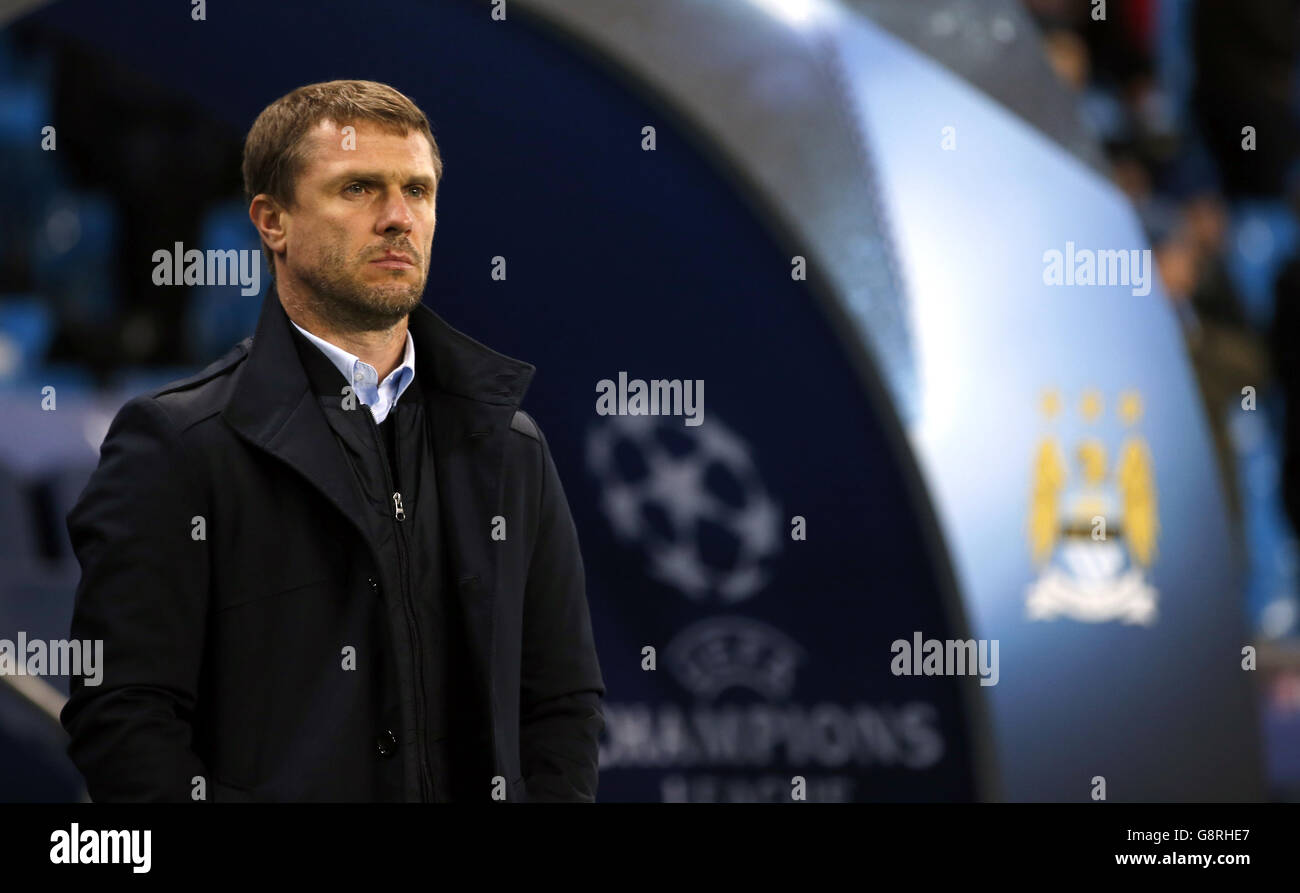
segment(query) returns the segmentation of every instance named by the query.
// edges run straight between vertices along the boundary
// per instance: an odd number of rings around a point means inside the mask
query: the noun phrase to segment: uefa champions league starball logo
[[[586,435],[586,464],[601,486],[600,506],[619,539],[643,549],[651,576],[696,600],[713,599],[735,604],[756,594],[770,580],[764,565],[780,549],[780,511],[764,487],[746,444],[713,416],[700,427],[684,427],[675,418],[644,415],[613,415],[600,418]]]

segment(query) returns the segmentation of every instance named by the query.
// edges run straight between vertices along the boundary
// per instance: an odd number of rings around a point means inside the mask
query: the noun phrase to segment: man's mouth
[[[413,268],[414,264],[408,256],[400,253],[390,252],[371,262],[386,269],[406,269]]]

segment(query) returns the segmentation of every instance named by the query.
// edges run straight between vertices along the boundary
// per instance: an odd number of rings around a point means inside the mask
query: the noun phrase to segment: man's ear
[[[284,251],[287,238],[287,229],[290,224],[289,215],[271,196],[263,193],[255,196],[250,204],[249,213],[250,219],[258,231],[262,239],[274,254],[279,254]]]

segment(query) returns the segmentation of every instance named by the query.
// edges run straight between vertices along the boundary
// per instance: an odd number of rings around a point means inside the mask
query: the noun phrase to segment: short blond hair
[[[296,183],[306,161],[305,136],[322,121],[329,120],[342,125],[360,120],[373,122],[399,136],[415,131],[423,134],[430,143],[435,174],[435,190],[442,180],[443,162],[426,115],[406,95],[383,83],[361,80],[335,80],[302,86],[274,101],[257,116],[245,139],[242,163],[243,181],[247,202],[264,193],[286,208],[293,208]],[[262,247],[272,278],[276,274],[271,253],[264,242]]]

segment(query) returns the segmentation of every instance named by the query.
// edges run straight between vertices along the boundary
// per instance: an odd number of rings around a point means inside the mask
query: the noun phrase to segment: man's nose
[[[412,228],[414,220],[406,201],[400,190],[391,190],[386,194],[376,226],[377,231],[384,233],[395,231],[408,231]]]

